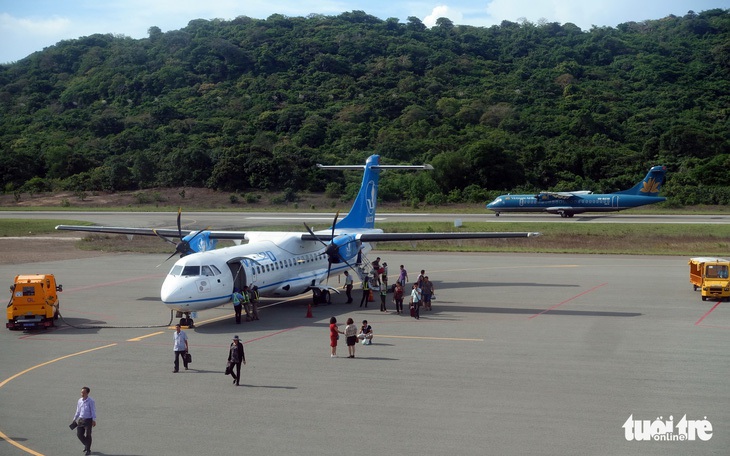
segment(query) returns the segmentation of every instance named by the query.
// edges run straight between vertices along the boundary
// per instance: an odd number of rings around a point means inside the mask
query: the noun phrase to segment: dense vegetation
[[[716,9],[688,15],[583,31],[573,24],[512,22],[486,28],[456,25],[443,17],[429,30],[418,18],[381,20],[360,11],[331,16],[287,17],[276,14],[262,21],[241,16],[231,21],[193,20],[183,29],[164,33],[153,25],[147,38],[139,40],[109,34],[64,41],[0,69],[0,184],[5,192],[123,190],[161,186],[204,186],[225,191],[286,190],[289,196],[305,190],[352,194],[361,177],[356,173],[334,173],[317,170],[314,163],[362,163],[369,154],[379,153],[385,163],[432,163],[434,173],[396,173],[381,183],[381,197],[439,204],[449,201],[483,201],[504,190],[572,190],[614,191],[632,186],[652,165],[663,164],[670,168],[664,193],[675,204],[729,204],[730,195],[730,10]]]

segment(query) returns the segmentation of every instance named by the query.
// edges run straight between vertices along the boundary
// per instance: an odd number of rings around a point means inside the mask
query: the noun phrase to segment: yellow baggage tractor
[[[54,326],[54,320],[59,317],[59,302],[57,292],[62,292],[62,286],[56,284],[55,277],[51,274],[35,274],[33,275],[19,275],[15,277],[15,283],[10,287],[11,293],[11,299],[7,306],[7,320],[6,327],[11,330],[16,329],[46,328]]]
[[[698,288],[701,290],[701,296],[703,301],[710,299],[715,300],[730,299],[730,281],[729,277],[730,265],[730,260],[721,258],[707,257],[698,257],[689,259],[690,273],[690,282],[693,284],[695,292]]]

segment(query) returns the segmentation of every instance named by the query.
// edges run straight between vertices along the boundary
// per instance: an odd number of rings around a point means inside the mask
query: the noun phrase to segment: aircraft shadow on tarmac
[[[54,330],[56,334],[68,334],[68,335],[97,333],[104,329],[160,329],[169,328],[173,323],[168,315],[167,317],[161,317],[157,324],[143,325],[138,326],[125,324],[121,321],[116,324],[110,324],[106,321],[80,318],[67,318],[61,317],[55,324]]]
[[[30,329],[22,331],[24,335],[40,335],[51,332],[55,335],[70,335],[98,333],[100,329],[107,327],[112,328],[105,321],[85,319],[81,318],[66,318],[54,322],[54,327],[47,329]]]

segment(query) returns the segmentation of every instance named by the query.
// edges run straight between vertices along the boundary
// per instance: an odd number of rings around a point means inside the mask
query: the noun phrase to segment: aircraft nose
[[[184,288],[181,286],[180,279],[167,277],[165,280],[161,288],[160,294],[162,302],[168,304],[179,302],[184,299]]]

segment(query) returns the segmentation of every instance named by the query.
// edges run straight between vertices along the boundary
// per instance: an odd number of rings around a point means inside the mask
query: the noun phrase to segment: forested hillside
[[[381,182],[381,197],[439,204],[449,201],[483,202],[499,191],[574,190],[614,191],[632,186],[652,165],[663,164],[670,170],[663,192],[675,204],[730,204],[730,10],[715,10],[583,31],[573,24],[504,22],[492,27],[457,26],[444,17],[430,30],[418,18],[381,20],[358,10],[336,16],[287,17],[275,14],[264,21],[241,16],[233,20],[193,20],[183,29],[164,33],[151,26],[148,38],[138,40],[109,34],[64,41],[0,69],[0,187],[6,192],[57,190],[113,191],[162,186],[203,186],[224,191],[285,190],[291,195],[303,190],[353,193],[361,175],[318,171],[313,164],[361,164],[370,153],[380,154],[386,164],[431,162],[433,173],[394,173]]]

